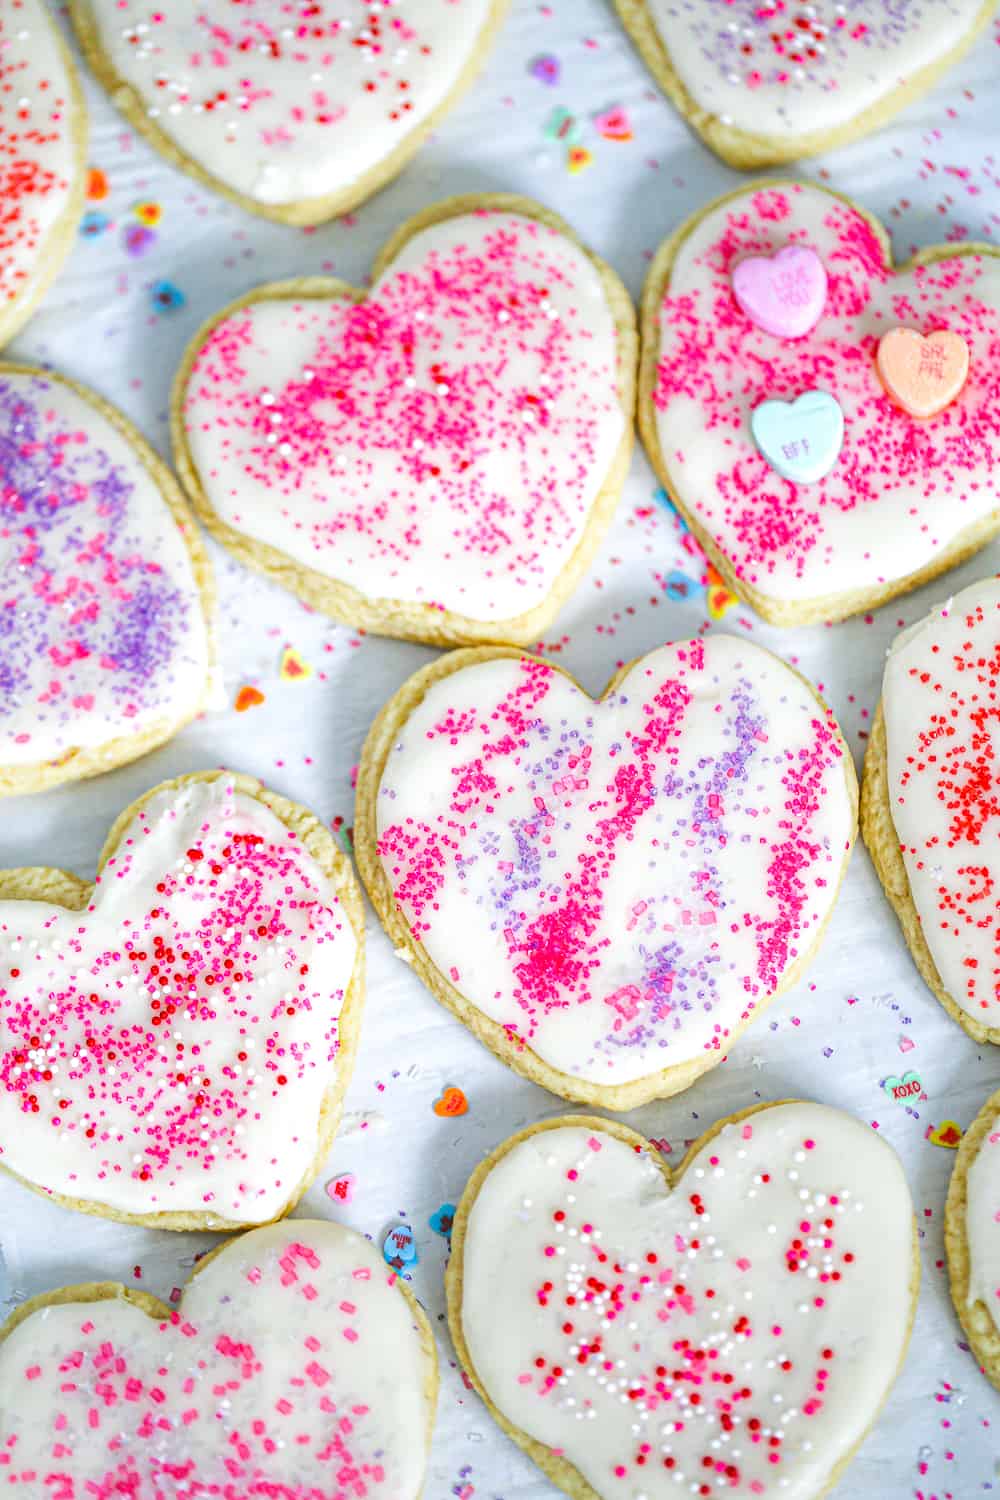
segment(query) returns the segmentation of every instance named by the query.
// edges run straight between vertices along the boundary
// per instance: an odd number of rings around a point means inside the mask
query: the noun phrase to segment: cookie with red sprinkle
[[[85,104],[71,56],[49,16],[43,0],[6,0],[0,15],[0,347],[15,336],[57,275],[72,246],[85,198],[88,125]]]
[[[162,0],[152,9],[141,0],[71,0],[70,13],[88,63],[124,115],[170,162],[253,213],[293,225],[315,225],[349,211],[398,174],[474,80],[501,25],[509,0],[322,0],[270,0],[266,5],[234,0]]]
[[[1000,579],[988,578],[967,587],[900,633],[890,649],[864,769],[861,820],[864,839],[918,969],[938,1001],[977,1042],[1000,1044],[1000,950],[996,912],[996,890],[1000,866],[995,834],[997,758],[1000,753]]]
[[[704,1134],[674,1171],[651,1142],[622,1125],[595,1116],[569,1116],[529,1127],[499,1146],[472,1175],[455,1215],[447,1280],[449,1325],[459,1360],[498,1423],[554,1483],[576,1500],[672,1500],[678,1493],[716,1500],[738,1493],[762,1500],[816,1500],[839,1479],[885,1402],[905,1356],[916,1306],[920,1269],[912,1202],[899,1159],[874,1131],[840,1110],[789,1100],[735,1113]]]
[[[332,1142],[353,1064],[363,1001],[364,912],[350,863],[314,815],[245,776],[220,770],[184,776],[155,788],[122,814],[110,832],[93,884],[54,869],[16,869],[0,873],[0,1165],[29,1187],[67,1206],[116,1220],[173,1229],[229,1229],[267,1222],[289,1213],[315,1177]]]

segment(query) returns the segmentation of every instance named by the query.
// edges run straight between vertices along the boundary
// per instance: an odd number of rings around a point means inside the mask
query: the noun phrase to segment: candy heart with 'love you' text
[[[615,274],[580,247],[565,224],[528,199],[496,195],[449,200],[426,211],[399,230],[376,261],[374,286],[367,295],[324,277],[266,286],[223,311],[195,336],[174,386],[173,433],[179,471],[207,528],[232,551],[334,617],[375,632],[449,644],[487,639],[534,640],[584,572],[613,514],[631,450],[636,344],[632,304]]]
[[[449,1322],[459,1359],[502,1426],[557,1485],[586,1500],[671,1500],[679,1493],[720,1500],[731,1495],[819,1500],[870,1428],[903,1361],[916,1303],[920,1271],[913,1212],[903,1170],[893,1151],[870,1129],[839,1110],[788,1101],[737,1114],[704,1135],[674,1174],[644,1138],[603,1118],[572,1116],[529,1128],[499,1147],[473,1175],[456,1213],[447,1281]]]
[[[140,0],[71,0],[71,17],[91,68],[128,119],[167,159],[253,212],[288,223],[311,226],[348,211],[397,174],[476,75],[507,9],[508,0],[394,0],[391,8],[365,0],[313,0],[305,9],[294,0],[271,0],[266,10],[193,0],[158,0],[154,13]]]
[[[329,1150],[353,1064],[363,1000],[363,910],[350,864],[316,818],[251,779],[227,772],[205,772],[161,785],[122,814],[109,836],[94,886],[52,869],[0,871],[0,1164],[32,1188],[66,1205],[111,1218],[177,1229],[228,1228],[263,1222],[288,1212],[312,1181]]]
[[[434,994],[506,1063],[562,1096],[620,1109],[676,1092],[718,1062],[774,994],[796,982],[815,951],[833,906],[855,834],[856,782],[838,727],[807,683],[771,653],[727,635],[665,646],[623,669],[598,703],[550,664],[505,647],[454,652],[416,674],[387,705],[368,734],[358,778],[355,845],[359,868],[389,937]]]
[[[335,1223],[296,1219],[231,1239],[199,1264],[178,1308],[171,1308],[142,1292],[112,1283],[90,1283],[41,1296],[22,1306],[0,1331],[0,1483],[13,1500],[83,1500],[83,1496],[281,1496],[283,1500],[419,1500],[435,1416],[438,1374],[433,1338],[424,1312],[363,1237]]]
[[[875,219],[841,196],[814,185],[778,182],[752,185],[709,204],[663,245],[652,263],[644,294],[639,423],[646,449],[672,501],[732,589],[772,623],[785,625],[837,619],[870,608],[962,561],[1000,529],[1000,251],[971,243],[928,248],[906,266],[894,267],[887,233]],[[799,270],[785,278],[779,268],[794,251]]]

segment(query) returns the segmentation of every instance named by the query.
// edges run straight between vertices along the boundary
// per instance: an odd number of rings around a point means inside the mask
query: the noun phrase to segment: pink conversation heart
[[[782,338],[800,338],[812,330],[823,313],[827,294],[827,273],[817,253],[808,247],[794,245],[785,247],[772,257],[752,256],[737,263],[732,272],[732,289],[739,306],[756,325],[768,332]]]
[[[352,1172],[345,1172],[331,1179],[326,1183],[325,1188],[328,1197],[335,1203],[349,1203],[353,1199],[356,1178]]]

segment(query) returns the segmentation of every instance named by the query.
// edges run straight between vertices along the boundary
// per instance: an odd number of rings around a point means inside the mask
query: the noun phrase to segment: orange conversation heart
[[[234,706],[236,711],[242,713],[255,706],[262,704],[265,700],[265,696],[257,687],[250,685],[244,685],[239,690],[236,697]]]
[[[898,327],[889,331],[879,342],[876,361],[878,373],[888,393],[899,406],[915,417],[928,418],[938,414],[958,396],[967,379],[969,368],[969,349],[964,337],[949,331],[939,330],[925,337],[913,329]]]
[[[452,1117],[461,1115],[467,1112],[468,1106],[466,1097],[460,1088],[450,1085],[434,1103],[433,1107],[436,1114],[445,1117]]]

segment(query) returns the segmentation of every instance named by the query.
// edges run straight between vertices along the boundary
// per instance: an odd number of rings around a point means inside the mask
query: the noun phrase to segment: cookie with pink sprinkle
[[[5,0],[0,17],[0,346],[13,338],[45,293],[72,248],[85,197],[88,128],[86,109],[73,61],[42,0]]]
[[[272,0],[256,7],[233,0],[162,0],[152,9],[141,0],[71,0],[70,11],[81,46],[93,71],[129,122],[170,162],[253,213],[294,225],[316,225],[352,209],[397,175],[475,79],[502,24],[510,0],[366,0]]]
[[[898,1156],[872,1129],[839,1110],[795,1100],[755,1106],[720,1121],[673,1167],[654,1144],[622,1125],[597,1116],[567,1116],[529,1127],[499,1146],[471,1177],[454,1218],[447,1282],[449,1326],[460,1362],[499,1424],[553,1482],[576,1500],[671,1500],[680,1493],[715,1500],[737,1494],[761,1500],[818,1500],[841,1477],[887,1398],[904,1359],[916,1309],[920,1267],[912,1202]]]
[[[13,1500],[37,1500],[40,1485],[61,1500],[97,1495],[270,1497],[294,1500],[420,1500],[433,1432],[438,1384],[436,1350],[427,1317],[409,1290],[364,1237],[334,1222],[296,1218],[229,1239],[199,1261],[187,1287],[167,1304],[133,1286],[101,1281],[62,1288],[22,1304],[0,1330],[0,1483]]]
[[[853,764],[834,718],[806,681],[767,650],[725,634],[663,646],[621,669],[597,702],[551,663],[506,647],[464,649],[441,658],[414,675],[389,702],[368,733],[358,777],[354,843],[360,872],[392,943],[434,995],[508,1066],[565,1098],[621,1111],[681,1091],[718,1064],[774,997],[800,980],[823,938],[855,836],[857,791]]]
[[[890,5],[864,0],[812,4],[807,0],[615,0],[619,15],[658,84],[689,125],[722,158],[737,168],[758,168],[821,153],[871,133],[925,93],[968,50],[995,14],[995,0],[896,0]]]
[[[332,1141],[353,1065],[363,1001],[364,918],[350,863],[315,816],[248,777],[218,770],[186,776],[156,787],[123,813],[110,831],[94,883],[54,869],[17,869],[0,872],[0,1164],[28,1187],[66,1206],[117,1220],[169,1229],[229,1230],[277,1219],[291,1210],[316,1176]]]
[[[175,382],[172,413],[176,465],[204,525],[235,555],[333,617],[369,631],[442,644],[537,639],[586,571],[616,507],[631,453],[637,345],[633,306],[617,275],[581,245],[564,222],[528,199],[497,195],[451,199],[419,214],[394,235],[375,263],[373,287],[366,293],[325,277],[263,286],[222,311],[196,334]]]
[[[876,219],[839,194],[804,182],[760,182],[718,199],[693,217],[662,246],[651,267],[644,294],[639,420],[645,447],[671,499],[705,547],[727,585],[772,623],[785,625],[839,619],[881,604],[966,559],[1000,529],[1000,251],[971,243],[927,248],[904,266],[894,267],[888,235]]]
[[[100,397],[64,377],[16,365],[0,364],[0,796],[35,791],[102,772],[141,756],[173,736],[208,704],[214,673],[214,589],[211,569],[198,530],[175,478],[132,424]]]

